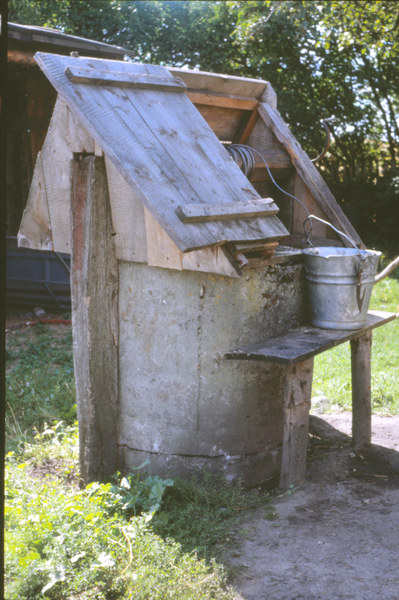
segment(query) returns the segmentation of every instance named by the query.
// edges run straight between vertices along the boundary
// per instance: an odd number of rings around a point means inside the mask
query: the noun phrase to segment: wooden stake
[[[302,484],[305,478],[306,468],[306,456],[308,441],[309,416],[313,371],[313,357],[295,365],[287,366],[284,399],[284,431],[282,463],[280,481],[280,486],[283,491],[288,490],[291,485],[296,486]]]
[[[356,447],[360,447],[371,443],[371,356],[372,332],[370,331],[359,337],[351,340],[352,384],[352,444]]]
[[[108,190],[104,159],[100,157],[90,156],[80,161],[72,160],[72,273],[71,277],[73,342],[80,444],[80,472],[84,484],[100,479],[115,472],[117,455],[118,325],[117,305],[118,299],[118,266],[115,254]]]

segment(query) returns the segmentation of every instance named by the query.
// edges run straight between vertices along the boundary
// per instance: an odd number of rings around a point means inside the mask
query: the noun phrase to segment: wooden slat
[[[172,75],[182,78],[190,90],[245,96],[265,100],[266,91],[270,85],[267,81],[205,72],[169,67],[168,70]]]
[[[260,199],[255,203],[249,203],[245,204],[242,202],[228,203],[216,205],[206,204],[195,204],[180,206],[175,210],[182,222],[187,223],[200,221],[204,222],[238,218],[244,218],[257,217],[277,214],[278,209],[270,209],[269,205],[273,204],[273,199],[269,198],[265,199]]]
[[[56,103],[46,139],[42,149],[42,163],[52,230],[54,251],[66,253],[71,253],[70,188],[70,161],[73,157],[68,141],[69,137],[69,118],[67,104],[60,96]]]
[[[213,273],[230,277],[238,277],[237,269],[233,267],[231,263],[227,258],[223,247],[217,246],[214,247],[182,254],[182,264],[183,270],[198,271]]]
[[[116,96],[123,99],[126,94],[148,127],[146,131],[140,130],[140,135],[147,137],[150,130],[167,153],[180,173],[179,185],[188,185],[191,189],[190,195],[196,194],[198,199],[206,198],[206,203],[219,203],[223,199],[227,202],[252,200],[257,193],[251,186],[221,145],[217,143],[214,135],[198,116],[197,112],[184,95],[176,95],[173,99],[173,104],[165,103],[164,110],[151,111],[149,105],[160,105],[159,94],[153,91],[147,91],[143,94],[136,94],[130,89],[109,90]],[[248,219],[244,221],[233,220],[221,222],[209,222],[205,225],[218,241],[252,239],[285,234],[285,230],[274,216],[267,219]],[[125,118],[127,102],[123,101],[120,113],[122,118]],[[151,70],[156,74],[160,68],[153,65],[146,65],[147,69]],[[119,110],[118,105],[114,100],[114,109]],[[280,234],[276,233],[280,227]],[[127,62],[125,68],[129,68]],[[278,208],[272,205],[272,209]]]
[[[228,246],[231,252],[234,254],[238,252],[251,252],[273,250],[277,246],[277,242],[270,242],[263,241],[259,242],[244,242],[242,243],[238,242],[229,244]]]
[[[195,104],[195,107],[220,141],[225,142],[231,142],[244,114],[247,112],[240,109],[225,108],[199,104]]]
[[[233,137],[232,142],[234,144],[247,144],[248,139],[251,134],[258,119],[257,104],[252,113],[248,111],[244,113],[241,119],[238,127]]]
[[[353,445],[358,448],[371,444],[372,415],[371,392],[371,360],[372,330],[350,341],[351,351],[352,394],[352,439]]]
[[[117,169],[106,155],[105,160],[107,175],[111,209],[116,257],[119,260],[147,263],[147,249],[146,226],[144,215],[144,208],[136,193],[120,174]]]
[[[367,317],[367,326],[358,330],[329,330],[306,326],[290,331],[282,335],[271,338],[263,342],[250,345],[244,348],[226,353],[225,358],[237,360],[253,360],[292,365],[317,355],[331,348],[360,336],[397,318],[395,313],[376,311],[369,311]]]
[[[182,261],[182,254],[173,241],[145,207],[144,210],[147,245],[147,258],[149,266],[167,268],[179,270],[183,270]]]
[[[39,151],[34,171],[26,207],[23,214],[18,234],[18,245],[21,247],[43,250],[53,250],[53,245],[50,218],[45,184],[42,165],[41,154]]]
[[[84,83],[92,85],[114,85],[120,87],[127,87],[139,89],[155,89],[165,91],[173,91],[182,93],[186,90],[186,86],[181,79],[168,76],[156,76],[144,74],[133,74],[116,71],[102,70],[78,67],[72,65],[65,68],[65,74],[69,80],[75,83]]]
[[[342,211],[331,192],[314,165],[298,143],[277,111],[273,109],[265,103],[260,103],[258,107],[258,112],[265,121],[266,125],[271,128],[276,137],[283,145],[290,155],[295,167],[301,178],[308,188],[327,216],[328,220],[336,227],[341,230],[363,249],[365,247],[359,236]],[[343,238],[343,241],[346,246],[351,246],[349,241]]]
[[[90,87],[84,84],[74,84],[67,79],[63,72],[66,67],[81,59],[37,53],[36,60],[52,83],[63,95],[78,116],[83,125],[102,148],[135,192],[140,200],[150,211],[170,237],[179,245],[181,250],[187,251],[213,245],[217,242],[203,224],[184,225],[177,217],[170,219],[176,207],[186,201],[188,197],[183,197],[173,183],[176,179],[176,175],[169,172],[168,165],[171,161],[166,153],[162,154],[158,145],[144,148],[140,141],[138,128],[148,130],[144,123],[137,121],[131,124],[135,131],[131,130],[115,110],[112,103],[117,99],[111,92],[116,92],[118,88],[110,90],[102,86]],[[113,68],[120,68],[121,64],[116,65],[111,61],[92,59],[85,59],[85,65],[94,68],[106,68],[109,62]],[[139,72],[147,72],[144,65],[129,65]],[[173,94],[174,98],[181,96]]]
[[[251,111],[255,110],[258,104],[258,100],[255,98],[249,98],[237,97],[226,95],[219,95],[207,93],[191,91],[187,91],[186,94],[189,99],[195,104],[221,107],[226,108],[231,108]]]
[[[72,189],[73,238],[71,280],[73,316],[72,320],[80,450],[80,475],[86,484],[103,478],[115,472],[117,455],[118,361],[118,265],[115,254],[104,159],[90,156],[81,161],[72,161],[73,184]]]

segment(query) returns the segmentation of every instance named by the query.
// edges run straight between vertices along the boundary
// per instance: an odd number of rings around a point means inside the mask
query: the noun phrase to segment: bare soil
[[[278,497],[275,505],[277,516],[274,520],[266,519],[263,510],[258,510],[240,529],[241,536],[247,539],[230,556],[230,566],[235,574],[231,583],[239,592],[235,600],[399,600],[399,415],[394,417],[373,415],[372,446],[357,452],[350,446],[351,412],[311,417],[307,478],[303,485],[291,494]]]

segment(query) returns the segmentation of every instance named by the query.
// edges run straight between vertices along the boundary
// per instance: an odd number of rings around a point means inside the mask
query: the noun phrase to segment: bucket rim
[[[349,248],[345,247],[329,246],[319,246],[315,247],[302,249],[302,254],[307,256],[321,258],[326,259],[333,258],[340,259],[346,257],[352,257],[359,256],[359,251],[365,258],[369,256],[378,257],[382,255],[381,251],[365,249]]]

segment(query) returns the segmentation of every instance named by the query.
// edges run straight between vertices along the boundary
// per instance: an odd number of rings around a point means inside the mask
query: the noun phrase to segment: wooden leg
[[[73,340],[80,451],[80,471],[83,482],[88,483],[114,473],[116,469],[117,448],[118,336],[117,304],[118,298],[118,267],[114,247],[107,181],[103,158],[90,156],[80,161],[72,161],[72,268],[71,272]]]
[[[308,442],[309,414],[313,372],[313,357],[295,365],[287,367],[284,401],[284,429],[283,450],[280,486],[285,492],[292,485],[296,486],[303,483],[306,470],[306,457]]]
[[[352,385],[352,440],[353,446],[360,447],[371,442],[371,355],[372,333],[371,331],[351,341]]]

